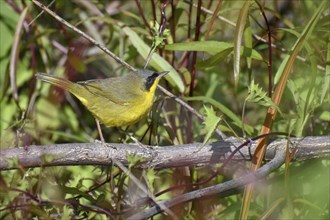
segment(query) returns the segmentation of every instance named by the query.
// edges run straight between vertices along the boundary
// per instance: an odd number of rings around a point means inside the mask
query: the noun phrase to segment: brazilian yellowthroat
[[[36,74],[37,79],[47,82],[63,89],[71,93],[79,99],[87,108],[100,122],[109,127],[117,127],[130,125],[135,123],[144,117],[150,110],[153,103],[155,91],[159,81],[162,76],[166,75],[170,71],[158,72],[147,70],[137,70],[137,71],[127,75],[119,77],[115,77],[104,79],[99,79],[77,82],[75,83],[63,78],[43,73]]]

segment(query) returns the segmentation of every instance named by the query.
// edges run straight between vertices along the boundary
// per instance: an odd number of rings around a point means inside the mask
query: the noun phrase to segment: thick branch
[[[174,167],[189,166],[199,164],[215,163],[220,162],[229,156],[234,149],[242,143],[242,140],[235,138],[228,138],[228,139],[206,144],[199,152],[200,143],[170,146],[156,147],[151,147],[148,149],[144,149],[136,145],[114,144],[107,144],[107,146],[103,146],[99,143],[78,143],[62,144],[44,145],[3,149],[0,152],[0,170],[7,170],[11,169],[36,167],[74,165],[111,165],[111,158],[114,158],[127,166],[127,157],[130,153],[141,157],[142,162],[139,166],[141,168],[154,167],[158,169]],[[294,159],[298,160],[302,160],[320,157],[326,157],[330,155],[330,136],[321,136],[317,137],[290,138],[292,148],[298,145],[296,154]],[[266,159],[273,159],[277,148],[284,149],[287,143],[287,139],[279,139],[270,143],[267,149]],[[247,146],[240,151],[241,153],[234,156],[233,160],[245,160],[250,158]],[[254,144],[251,145],[251,154],[254,150]]]

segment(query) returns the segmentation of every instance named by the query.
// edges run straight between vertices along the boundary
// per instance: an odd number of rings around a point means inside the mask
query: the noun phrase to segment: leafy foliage
[[[276,104],[267,96],[267,92],[263,91],[263,89],[256,84],[255,84],[254,80],[252,80],[248,90],[248,96],[246,97],[246,101],[249,102],[253,102],[258,104],[262,106],[275,108],[277,111],[281,111],[280,110]]]
[[[221,117],[216,116],[216,114],[212,107],[210,108],[209,108],[206,106],[204,106],[206,115],[204,125],[205,123],[205,127],[206,133],[205,138],[201,147],[203,147],[210,139],[214,133],[217,128],[219,123],[220,123],[221,119]]]

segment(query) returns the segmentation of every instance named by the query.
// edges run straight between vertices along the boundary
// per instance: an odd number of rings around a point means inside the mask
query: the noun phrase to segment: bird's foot
[[[131,135],[130,136],[130,137],[135,143],[137,145],[141,148],[148,151],[153,150],[153,147],[151,146],[142,144],[140,141]]]
[[[95,139],[94,142],[100,144],[105,147],[110,147],[114,149],[118,149],[116,147],[105,142],[104,143],[104,139],[103,141],[101,140]]]
[[[131,135],[129,135],[130,139],[132,139],[136,145],[137,145],[141,148],[147,150],[147,147],[144,145],[137,139]]]

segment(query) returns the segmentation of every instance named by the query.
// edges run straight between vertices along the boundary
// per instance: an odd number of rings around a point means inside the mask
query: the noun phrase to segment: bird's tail
[[[66,79],[56,76],[44,73],[37,73],[36,76],[37,79],[41,79],[40,80],[51,84],[66,90],[70,92],[72,92],[73,86],[75,84]]]

